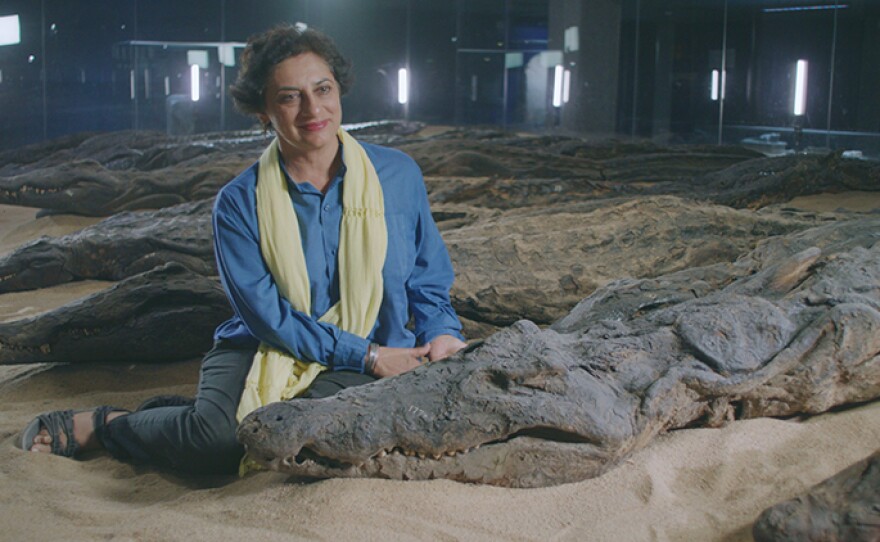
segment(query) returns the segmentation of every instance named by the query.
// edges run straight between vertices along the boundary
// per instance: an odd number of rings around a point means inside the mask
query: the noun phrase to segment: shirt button
[[[324,208],[325,211],[329,211],[330,209],[330,205],[325,205]]]

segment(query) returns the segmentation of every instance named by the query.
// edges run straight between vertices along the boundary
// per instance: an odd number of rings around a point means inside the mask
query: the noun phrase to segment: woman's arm
[[[254,211],[249,210],[241,198],[235,197],[236,190],[222,190],[215,204],[213,219],[215,254],[221,279],[234,310],[257,339],[287,352],[304,361],[316,361],[325,365],[362,372],[368,344],[367,340],[329,324],[319,322],[311,316],[296,310],[281,295],[261,255]]]
[[[447,357],[465,346],[461,332],[461,324],[450,302],[449,292],[454,280],[454,271],[444,242],[431,214],[427,194],[421,173],[417,168],[418,178],[418,192],[416,200],[418,207],[418,214],[416,228],[416,255],[414,267],[406,285],[410,309],[413,315],[415,330],[419,344],[430,344],[429,358],[434,361]]]

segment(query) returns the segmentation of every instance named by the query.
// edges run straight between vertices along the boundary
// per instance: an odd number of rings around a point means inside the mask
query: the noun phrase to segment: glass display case
[[[744,144],[771,154],[811,148],[845,149],[880,155],[880,100],[876,99],[880,75],[880,2],[865,0],[387,0],[348,2],[341,0],[203,0],[189,3],[166,0],[9,0],[0,7],[0,102],[3,121],[0,148],[11,148],[80,131],[157,130],[181,134],[253,127],[253,121],[235,112],[226,90],[237,74],[239,54],[249,35],[283,21],[318,27],[334,37],[354,63],[357,83],[345,102],[345,121],[357,122],[386,118],[405,118],[438,124],[478,125],[648,138],[663,142]],[[401,70],[406,73],[406,100],[400,101]]]

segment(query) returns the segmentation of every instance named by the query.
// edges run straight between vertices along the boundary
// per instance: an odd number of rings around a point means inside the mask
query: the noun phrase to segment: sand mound
[[[584,540],[749,540],[751,524],[763,509],[800,492],[872,452],[880,441],[880,402],[799,422],[765,419],[735,422],[724,428],[685,430],[666,435],[602,477],[579,483],[534,490],[512,490],[442,481],[410,482],[371,480],[333,480],[311,483],[289,480],[275,473],[261,473],[245,478],[190,478],[119,463],[103,455],[82,461],[27,453],[13,447],[14,436],[36,411],[110,403],[133,408],[142,399],[157,393],[192,393],[198,361],[164,365],[85,365],[36,368],[0,383],[3,405],[0,456],[0,522],[7,540],[50,540],[72,535],[75,540],[276,540],[287,537],[326,539],[390,539],[533,540],[553,538]]]

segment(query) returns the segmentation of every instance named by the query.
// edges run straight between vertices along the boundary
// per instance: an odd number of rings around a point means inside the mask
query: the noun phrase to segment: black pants
[[[218,341],[204,358],[194,405],[153,408],[118,417],[111,421],[101,433],[100,439],[105,448],[118,459],[192,472],[207,473],[235,473],[245,450],[235,439],[237,407],[256,351],[251,347],[243,348],[227,341]],[[357,373],[324,371],[301,398],[318,398],[330,396],[345,388],[375,381],[374,377]]]

